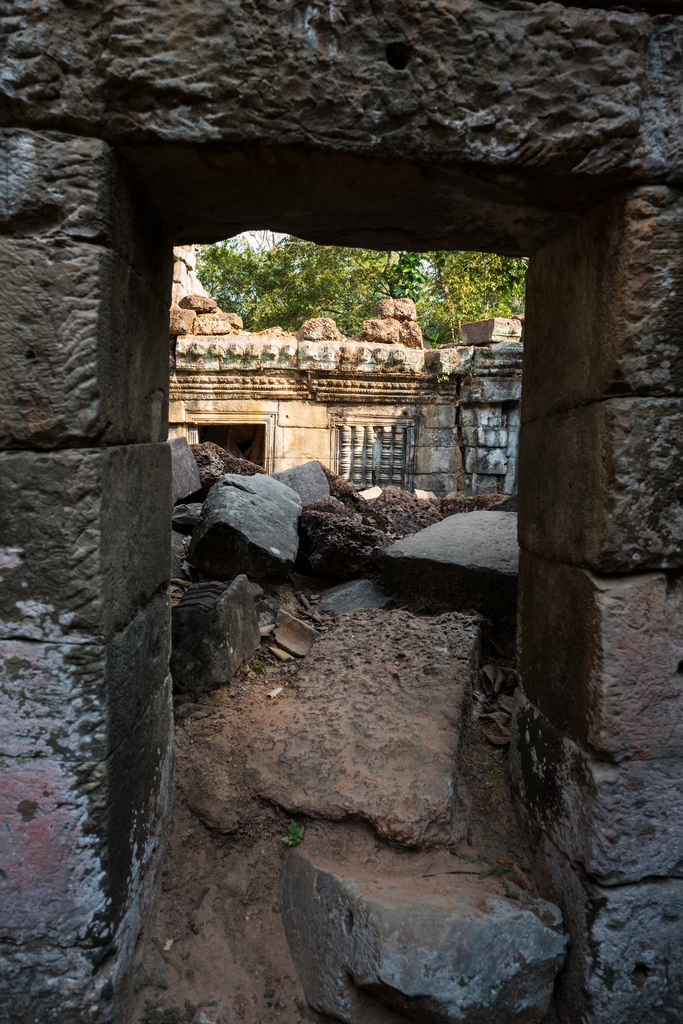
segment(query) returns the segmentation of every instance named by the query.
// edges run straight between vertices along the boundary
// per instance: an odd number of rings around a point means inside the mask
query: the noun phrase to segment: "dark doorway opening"
[[[244,458],[263,467],[265,463],[265,424],[213,424],[200,427],[200,442],[210,441],[220,446],[232,455],[239,458]]]

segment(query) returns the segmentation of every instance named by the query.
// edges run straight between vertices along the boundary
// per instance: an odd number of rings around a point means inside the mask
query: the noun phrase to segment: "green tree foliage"
[[[426,336],[436,344],[458,341],[461,323],[493,316],[509,316],[523,311],[526,259],[471,252],[436,251],[427,253],[385,252],[357,248],[321,246],[288,235],[278,240],[273,235],[261,239],[261,244],[249,244],[242,236],[200,248],[197,265],[198,277],[223,309],[241,314],[247,330],[256,331],[277,325],[295,332],[304,320],[314,316],[332,316],[343,334],[350,336],[360,333],[363,320],[372,318],[376,301],[381,298],[407,296],[416,300],[418,319]]]

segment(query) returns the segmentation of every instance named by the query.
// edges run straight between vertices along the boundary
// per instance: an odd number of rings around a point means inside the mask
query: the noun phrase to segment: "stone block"
[[[520,400],[522,390],[521,376],[513,378],[502,378],[496,377],[475,379],[461,387],[460,401],[466,404],[479,403],[496,403]]]
[[[58,239],[21,239],[0,237],[0,261],[4,285],[13,296],[5,311],[5,353],[0,369],[0,447],[59,447],[158,441],[166,437],[168,390],[168,312],[156,291],[116,253],[103,247]]]
[[[683,391],[683,342],[680,337],[683,311],[683,192],[658,184],[625,190],[586,211],[573,227],[534,254],[528,269],[525,338],[527,353],[523,407],[523,420],[537,419],[603,398],[619,395],[680,395]]]
[[[217,304],[211,296],[205,293],[191,292],[180,299],[178,304],[181,309],[191,310],[200,315],[207,315],[219,312]]]
[[[636,569],[673,568],[683,564],[683,496],[680,485],[683,474],[683,399],[631,398],[597,402],[569,412],[521,425],[519,472],[520,514],[520,544],[534,553],[571,564],[582,565],[601,572],[621,572]]]
[[[506,428],[486,425],[480,425],[477,430],[477,438],[476,443],[482,446],[492,448],[506,448],[508,441],[508,432]]]
[[[452,428],[429,428],[425,426],[419,430],[416,443],[418,447],[441,448],[452,448],[458,441],[457,432]]]
[[[510,758],[511,780],[527,814],[573,863],[581,864],[586,872],[602,884],[619,885],[653,876],[683,876],[683,760],[658,758],[624,760],[618,764],[597,760],[552,725],[519,690],[516,695]]]
[[[420,326],[416,323],[409,321],[405,321],[400,324],[399,337],[399,343],[409,348],[423,350],[423,338]]]
[[[401,321],[417,321],[417,313],[415,304],[413,300],[407,297],[402,298],[379,300],[375,305],[375,316],[380,319],[392,318]]]
[[[217,310],[215,312],[197,315],[193,322],[192,330],[195,335],[208,336],[215,336],[235,334],[240,333],[243,327],[242,319],[232,313],[228,313]]]
[[[424,406],[422,410],[424,429],[451,429],[455,427],[456,421],[456,408],[455,404],[435,404]]]
[[[165,839],[172,792],[172,739],[173,729],[170,675],[164,685],[129,724],[124,739],[105,761],[74,761],[57,756],[0,758],[3,782],[0,798],[0,818],[5,824],[5,837],[0,854],[0,868],[3,872],[3,912],[0,928],[0,942],[29,943],[44,941],[58,945],[106,946],[114,940],[117,927],[132,902],[134,906],[142,877],[157,848]]]
[[[239,575],[229,584],[204,582],[190,588],[172,612],[173,634],[173,647],[170,665],[175,692],[193,693],[195,698],[207,691],[228,683],[243,662],[252,656],[260,641],[258,616],[247,576]]]
[[[377,1023],[387,1017],[386,1004],[411,1018],[429,1022],[455,1021],[470,1024],[491,1020],[513,1024],[539,1020],[548,1010],[556,975],[564,963],[567,943],[559,910],[542,900],[525,899],[524,907],[503,899],[483,881],[462,875],[442,875],[438,881],[419,877],[370,874],[357,869],[351,874],[328,860],[292,850],[286,859],[279,893],[285,933],[307,1000],[318,1011],[350,1024]]]
[[[342,336],[333,319],[328,317],[316,317],[305,321],[297,333],[297,340],[302,341],[320,342],[323,341],[342,341]]]
[[[316,502],[330,497],[330,489],[327,477],[318,460],[310,460],[310,461],[283,471],[271,474],[276,479],[296,492],[299,496],[303,509]]]
[[[328,407],[322,403],[312,402],[288,401],[279,403],[277,410],[277,422],[279,427],[299,427],[319,429],[327,429],[328,423]]]
[[[663,572],[607,577],[520,551],[520,617],[518,662],[525,693],[549,721],[598,758],[616,762],[629,758],[675,758],[683,755],[683,581],[678,576],[668,579]]]
[[[524,346],[518,342],[503,342],[474,349],[473,372],[482,376],[500,376],[519,375],[522,371],[523,354]]]
[[[320,460],[326,465],[330,462],[330,449],[331,443],[330,432],[325,428],[310,428],[292,429],[280,427],[275,430],[274,458],[281,463],[274,468],[278,471],[290,468],[311,460]]]
[[[421,446],[416,451],[416,463],[421,474],[444,473],[451,473],[454,466],[459,466],[460,460],[460,451],[452,447],[437,447]]]
[[[683,1018],[683,979],[681,970],[680,949],[683,942],[683,882],[679,879],[650,879],[630,885],[602,886],[577,869],[546,837],[542,835],[536,862],[543,860],[548,882],[544,889],[561,907],[570,935],[567,963],[558,979],[555,1001],[560,1021],[589,1021],[593,1024],[667,1024]]]
[[[202,484],[198,467],[185,435],[169,439],[167,443],[171,451],[172,467],[172,501],[174,505],[178,499],[187,497],[199,490]]]
[[[493,448],[478,448],[474,464],[474,472],[481,475],[504,475],[507,471],[507,454],[505,450]]]
[[[461,330],[463,341],[468,345],[478,346],[520,338],[522,334],[522,321],[518,318],[507,318],[497,317],[479,321],[461,324]]]
[[[413,487],[428,491],[432,491],[441,497],[453,490],[457,482],[457,471],[461,468],[460,464],[450,473],[423,473],[416,471],[420,468],[419,453],[416,459],[416,470],[413,476]]]
[[[375,319],[364,321],[362,327],[362,339],[368,342],[388,345],[395,345],[401,343],[401,339],[400,324],[398,320],[390,319]]]
[[[139,607],[144,606],[168,582],[170,566],[171,476],[171,453],[167,443],[51,452],[1,452],[0,469],[3,485],[0,494],[0,529],[4,558],[0,576],[0,638],[85,642],[95,638],[106,640],[129,622]]]
[[[469,414],[468,425],[476,425],[483,428],[500,428],[502,425],[502,409],[500,404],[481,404],[483,405],[465,406],[460,407],[463,418],[466,412]]]
[[[395,543],[383,553],[381,562],[383,581],[389,592],[424,598],[433,608],[474,609],[489,617],[513,621],[515,616],[517,587],[518,555],[516,514],[478,511],[451,516]]]
[[[474,349],[470,346],[449,346],[425,351],[425,367],[427,371],[441,376],[455,374],[469,373],[472,369]]]
[[[472,493],[476,495],[481,494],[494,494],[500,492],[500,478],[497,476],[473,473],[471,483]]]
[[[196,315],[193,310],[187,310],[171,306],[169,313],[169,332],[171,336],[183,335],[192,333],[192,328]]]
[[[131,727],[163,688],[168,669],[170,650],[170,600],[165,590],[133,616],[132,620],[105,643],[95,640],[77,643],[7,638],[0,641],[0,756],[11,758],[56,758],[64,762],[103,762],[125,738]]]
[[[243,573],[255,581],[265,579],[277,582],[285,579],[294,564],[298,549],[297,521],[301,510],[300,498],[292,489],[267,475],[241,476],[227,473],[212,487],[204,504],[201,517],[193,533],[188,559],[203,572],[215,579],[230,580]]]
[[[314,609],[318,612],[330,612],[336,615],[349,611],[372,608],[386,608],[392,603],[392,599],[385,594],[373,581],[366,579],[359,579],[333,587],[323,592],[320,597],[320,601]]]

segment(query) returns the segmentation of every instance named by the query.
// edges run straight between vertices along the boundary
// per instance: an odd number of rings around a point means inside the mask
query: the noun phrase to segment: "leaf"
[[[497,707],[508,714],[508,715],[512,715],[514,708],[514,699],[508,696],[501,695],[497,702]]]
[[[509,745],[510,741],[510,736],[505,737],[501,735],[497,735],[488,733],[485,733],[485,737],[489,743],[495,746],[505,746]]]
[[[501,669],[497,668],[495,673],[495,677],[493,683],[494,692],[497,694],[500,693],[502,687],[505,680],[505,676]]]

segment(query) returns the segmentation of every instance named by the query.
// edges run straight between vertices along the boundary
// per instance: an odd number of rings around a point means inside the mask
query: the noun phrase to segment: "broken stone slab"
[[[176,505],[173,510],[172,517],[172,527],[174,531],[184,534],[191,534],[199,519],[202,507],[202,502],[196,502],[194,503]]]
[[[491,619],[514,621],[516,609],[519,554],[516,513],[476,511],[452,515],[395,543],[382,555],[381,564],[383,582],[389,591],[413,598],[423,597],[433,608],[474,609]]]
[[[298,466],[271,474],[272,477],[289,487],[299,495],[303,508],[330,497],[330,489],[327,477],[318,460],[311,460]]]
[[[517,491],[509,496],[497,502],[490,506],[490,511],[494,511],[517,512],[517,497],[518,499]]]
[[[462,338],[465,345],[471,345],[475,346],[520,339],[522,335],[523,323],[522,318],[500,318],[496,317],[480,321],[461,324],[461,330]]]
[[[352,513],[337,514],[319,510],[314,506],[304,511],[299,522],[300,552],[300,561],[303,569],[343,579],[353,579],[378,569],[381,554],[390,543],[389,538],[380,530],[358,521]]]
[[[589,754],[551,724],[519,689],[515,697],[510,759],[510,773],[514,788],[525,810],[567,857],[603,885],[620,885],[653,876],[683,877],[683,764],[679,758],[630,759],[618,763],[601,761]]]
[[[218,312],[218,307],[216,302],[211,296],[194,293],[190,293],[179,300],[178,306],[182,309],[192,310],[199,314],[208,314]]]
[[[172,611],[172,648],[170,665],[175,692],[190,693],[196,697],[205,692],[228,682],[243,662],[253,654],[260,642],[258,618],[249,582],[245,575],[238,575],[230,584],[209,582],[201,583],[191,587]]]
[[[216,579],[229,580],[242,572],[256,581],[266,580],[274,582],[283,581],[293,567],[299,544],[297,524],[302,505],[298,494],[289,487],[267,475],[242,476],[227,473],[211,488],[193,535],[188,559],[203,572]]]
[[[255,605],[258,618],[258,622],[259,628],[265,628],[275,624],[281,605],[275,598],[264,598]]]
[[[558,907],[526,895],[518,901],[504,898],[490,882],[466,875],[443,875],[432,878],[356,873],[350,877],[328,862],[314,860],[298,850],[288,852],[280,886],[280,902],[288,944],[309,1004],[319,1011],[351,1024],[386,1020],[386,1004],[413,1018],[437,1024],[475,1024],[495,1020],[497,1024],[529,1024],[547,1014],[556,976],[565,962],[567,944]]]
[[[364,609],[385,608],[392,602],[392,598],[384,593],[373,580],[361,579],[338,585],[323,592],[320,601],[315,607],[317,612],[327,612],[337,615],[343,612]]]
[[[335,629],[320,638],[299,667],[295,684],[275,704],[243,711],[238,723],[227,721],[222,731],[202,741],[201,766],[183,775],[183,794],[194,812],[213,829],[228,834],[242,827],[265,799],[289,813],[337,821],[361,820],[387,841],[402,847],[426,847],[463,840],[466,831],[465,813],[458,799],[456,764],[471,698],[472,676],[479,649],[479,625],[473,617],[451,613],[430,618],[399,610],[366,610],[344,614]],[[239,792],[225,754],[227,748],[244,764],[248,785]]]
[[[171,450],[172,464],[172,498],[173,504],[180,499],[193,494],[201,488],[201,481],[199,471],[191,449],[185,435],[168,439],[167,443]]]
[[[313,643],[321,635],[316,629],[280,608],[277,614],[276,621],[275,638],[280,647],[294,656],[302,658],[309,654]]]
[[[376,485],[372,487],[359,492],[359,496],[366,500],[371,500],[378,497],[382,494],[382,488]]]

